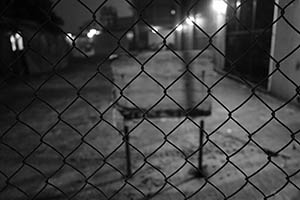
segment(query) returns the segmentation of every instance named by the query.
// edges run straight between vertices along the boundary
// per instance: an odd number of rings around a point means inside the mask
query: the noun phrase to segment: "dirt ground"
[[[122,117],[116,113],[111,105],[112,100],[111,68],[109,62],[97,67],[98,60],[88,62],[76,61],[71,68],[50,78],[46,75],[25,80],[30,86],[26,85],[20,81],[11,81],[1,86],[0,125],[1,140],[0,147],[0,199],[109,199],[229,199],[281,199],[295,200],[300,198],[300,178],[298,172],[300,168],[298,143],[291,139],[291,134],[300,132],[300,113],[298,108],[290,104],[280,107],[285,103],[264,93],[256,91],[255,96],[246,86],[227,78],[222,79],[212,90],[212,115],[204,119],[206,136],[204,140],[203,160],[206,171],[206,178],[197,178],[192,173],[198,167],[199,133],[199,122],[201,118],[180,118],[142,119],[129,122],[131,159],[133,175],[126,179],[126,159],[122,128],[123,124]],[[269,160],[263,149],[273,152],[282,150]],[[222,76],[216,73],[215,80],[219,80]],[[271,109],[276,110],[274,119]],[[248,134],[252,134],[250,142]],[[233,112],[228,116],[228,110]],[[295,134],[297,140],[299,135]]]

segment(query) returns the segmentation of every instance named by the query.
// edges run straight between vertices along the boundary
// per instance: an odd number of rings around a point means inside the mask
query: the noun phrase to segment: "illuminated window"
[[[11,47],[13,51],[22,50],[24,49],[23,39],[21,35],[17,33],[14,34],[10,36]]]

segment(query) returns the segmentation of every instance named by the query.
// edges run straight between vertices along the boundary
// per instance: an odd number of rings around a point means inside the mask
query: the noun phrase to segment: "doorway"
[[[255,84],[261,84],[259,85],[267,89],[268,81],[269,65],[272,30],[272,26],[274,7],[274,0],[259,1],[257,0],[249,0],[245,1],[241,0],[229,0],[230,6],[227,12],[227,18],[228,24],[226,32],[226,54],[225,71],[229,71],[236,76],[242,77],[248,81]]]

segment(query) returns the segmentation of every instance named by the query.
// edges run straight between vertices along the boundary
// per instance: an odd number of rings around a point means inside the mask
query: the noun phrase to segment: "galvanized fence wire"
[[[258,40],[280,20],[284,20],[292,30],[300,35],[300,31],[284,16],[288,8],[293,6],[294,0],[282,7],[274,0],[274,5],[279,11],[279,16],[269,24],[260,35],[256,35],[252,45],[237,60],[230,60],[223,51],[218,48],[213,42],[218,33],[225,30],[231,21],[236,20],[247,32],[252,33],[235,15],[230,18],[212,34],[207,33],[203,28],[193,21],[194,28],[202,33],[207,37],[208,43],[195,57],[188,62],[173,48],[166,41],[187,18],[199,1],[193,1],[188,4],[184,1],[174,0],[178,7],[184,7],[183,15],[177,25],[165,36],[153,27],[143,16],[146,10],[157,1],[153,0],[147,2],[142,9],[137,8],[135,4],[128,0],[124,0],[137,13],[134,22],[121,36],[117,36],[97,19],[97,14],[109,1],[105,0],[96,8],[90,8],[84,1],[78,0],[76,1],[91,14],[92,18],[89,24],[84,27],[79,34],[72,38],[61,28],[57,26],[58,30],[72,41],[72,46],[55,62],[50,61],[31,46],[31,42],[44,27],[50,24],[56,26],[50,16],[40,24],[36,31],[26,42],[24,51],[9,65],[0,62],[8,71],[31,90],[33,97],[31,101],[19,111],[15,109],[5,102],[1,102],[1,106],[15,116],[14,122],[5,130],[1,132],[1,141],[0,145],[19,155],[22,159],[14,173],[8,174],[1,170],[0,172],[3,182],[0,189],[0,196],[9,188],[14,188],[27,199],[37,199],[47,187],[52,187],[66,199],[76,199],[81,192],[87,187],[92,187],[108,199],[112,199],[127,186],[131,187],[145,199],[151,198],[161,194],[169,186],[182,195],[181,198],[190,199],[195,196],[207,186],[213,187],[224,199],[230,199],[242,191],[245,187],[250,185],[261,194],[263,199],[269,199],[279,193],[289,184],[300,190],[299,186],[291,180],[298,174],[300,169],[291,174],[287,172],[272,159],[293,143],[300,144],[296,137],[298,133],[294,131],[280,119],[276,116],[277,112],[289,104],[300,95],[300,86],[281,70],[281,64],[300,48],[300,44],[280,60],[270,55],[269,50],[258,44]],[[61,74],[57,67],[74,50],[78,51],[87,58],[90,57],[77,46],[76,41],[87,27],[95,23],[115,39],[117,45],[104,60],[97,64],[97,71],[79,87],[75,85]],[[275,64],[275,68],[259,83],[253,84],[241,74],[238,78],[251,90],[251,94],[232,110],[213,94],[212,90],[232,73],[237,66],[236,64],[256,44]],[[168,138],[187,121],[202,129],[189,114],[208,98],[210,98],[227,111],[228,117],[210,133],[204,129],[205,142],[195,151],[188,155]],[[226,162],[217,170],[203,178],[205,183],[193,193],[188,195],[169,180],[188,164],[198,171],[198,167],[189,159],[200,152],[209,142],[226,157]],[[157,35],[162,40],[162,44],[149,58],[142,62],[137,58],[135,53],[122,46],[121,41],[138,23],[143,23]],[[184,72],[165,88],[155,77],[146,71],[144,67],[165,47],[187,66]],[[212,85],[208,85],[196,75],[192,71],[189,66],[210,47],[230,63],[231,68],[221,75]],[[205,98],[198,103],[192,110],[187,112],[179,103],[168,94],[168,90],[185,74],[189,74],[203,85],[206,90]],[[143,110],[123,93],[141,74],[145,74],[163,89],[163,96],[148,110]],[[109,57],[116,53],[119,48],[140,65],[140,71],[123,87],[118,86],[111,77],[102,71],[103,65],[109,61]],[[258,93],[259,89],[263,83],[275,74],[279,73],[296,88],[294,96],[274,110]],[[47,77],[37,88],[21,75],[16,74],[13,69],[13,65],[19,61],[29,51],[38,55],[53,68]],[[76,91],[76,95],[63,110],[59,111],[38,94],[39,92],[55,75],[63,80]],[[111,104],[101,111],[81,93],[85,87],[99,74],[116,89],[120,96],[113,100]],[[161,102],[163,98],[169,98],[186,115],[170,132],[165,132],[154,122],[148,118],[147,114]],[[257,98],[269,111],[271,117],[253,132],[246,129],[233,115],[253,97]],[[290,134],[290,141],[275,152],[271,154],[260,144],[252,138],[274,120],[284,127]],[[116,107],[121,98],[124,98],[142,113],[141,119],[131,127],[126,136],[125,132],[103,116]],[[164,140],[152,153],[146,155],[128,140],[128,136],[140,126],[143,122],[147,122],[160,132]],[[103,122],[116,131],[123,137],[123,141],[109,154],[105,155],[93,145],[89,143],[86,139],[96,126]],[[211,139],[228,121],[232,121],[247,134],[248,140],[232,154],[228,154],[224,149]],[[99,118],[96,123],[83,133],[62,117],[79,99],[87,104],[98,114]],[[40,102],[56,113],[57,119],[43,134],[19,117],[36,102]],[[159,168],[148,160],[159,151],[165,144],[169,144],[181,153],[185,160],[182,166],[168,176]],[[71,129],[81,138],[79,143],[66,155],[62,154],[58,149],[44,139],[60,122]],[[251,143],[266,154],[267,162],[249,176],[235,163],[231,159]],[[15,147],[5,142],[5,138],[17,124],[22,124],[39,137],[40,143],[25,155]],[[87,175],[67,160],[83,145],[87,145],[99,154],[103,161],[91,174]],[[110,157],[129,143],[130,149],[136,151],[143,157],[144,163],[134,171],[130,176],[109,161]],[[285,175],[286,181],[281,187],[267,194],[250,179],[270,165],[273,165]],[[36,166],[27,161],[42,145],[46,145],[61,157],[62,162],[52,174],[47,175]],[[243,175],[245,182],[235,191],[228,196],[210,179],[227,166],[230,165]],[[90,181],[104,166],[109,166],[124,177],[122,186],[112,195],[108,196],[105,190]],[[156,192],[146,194],[130,180],[136,176],[145,165],[150,166],[163,177],[164,182]],[[82,186],[71,195],[50,181],[66,166],[70,167],[81,175],[84,180]],[[44,178],[43,186],[33,195],[24,190],[13,182],[14,177],[21,172],[24,167],[29,167]],[[18,30],[18,26],[6,17],[6,13],[14,1],[9,1],[5,8],[1,10],[0,16],[1,22],[6,24],[12,30]],[[40,10],[47,17],[63,0],[54,2],[49,10]],[[246,4],[247,0],[242,1],[237,9],[224,0],[230,10],[234,12]],[[0,86],[9,85],[9,77],[3,77]],[[17,32],[22,36],[23,32]]]

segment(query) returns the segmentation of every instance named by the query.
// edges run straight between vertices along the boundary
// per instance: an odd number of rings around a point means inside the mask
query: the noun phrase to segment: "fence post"
[[[128,125],[127,126],[125,122],[124,125],[124,136],[125,146],[126,162],[126,177],[129,178],[130,178],[132,174],[131,169],[131,162],[130,149],[129,140]]]
[[[202,118],[200,121],[199,139],[199,144],[198,161],[198,167],[195,171],[195,168],[194,168],[189,172],[196,177],[203,178],[207,175],[206,171],[206,167],[204,166],[203,165],[203,146],[204,128],[204,121]]]
[[[203,175],[203,143],[204,127],[204,121],[202,118],[200,121],[199,139],[199,147],[198,162],[198,168],[199,172]]]

